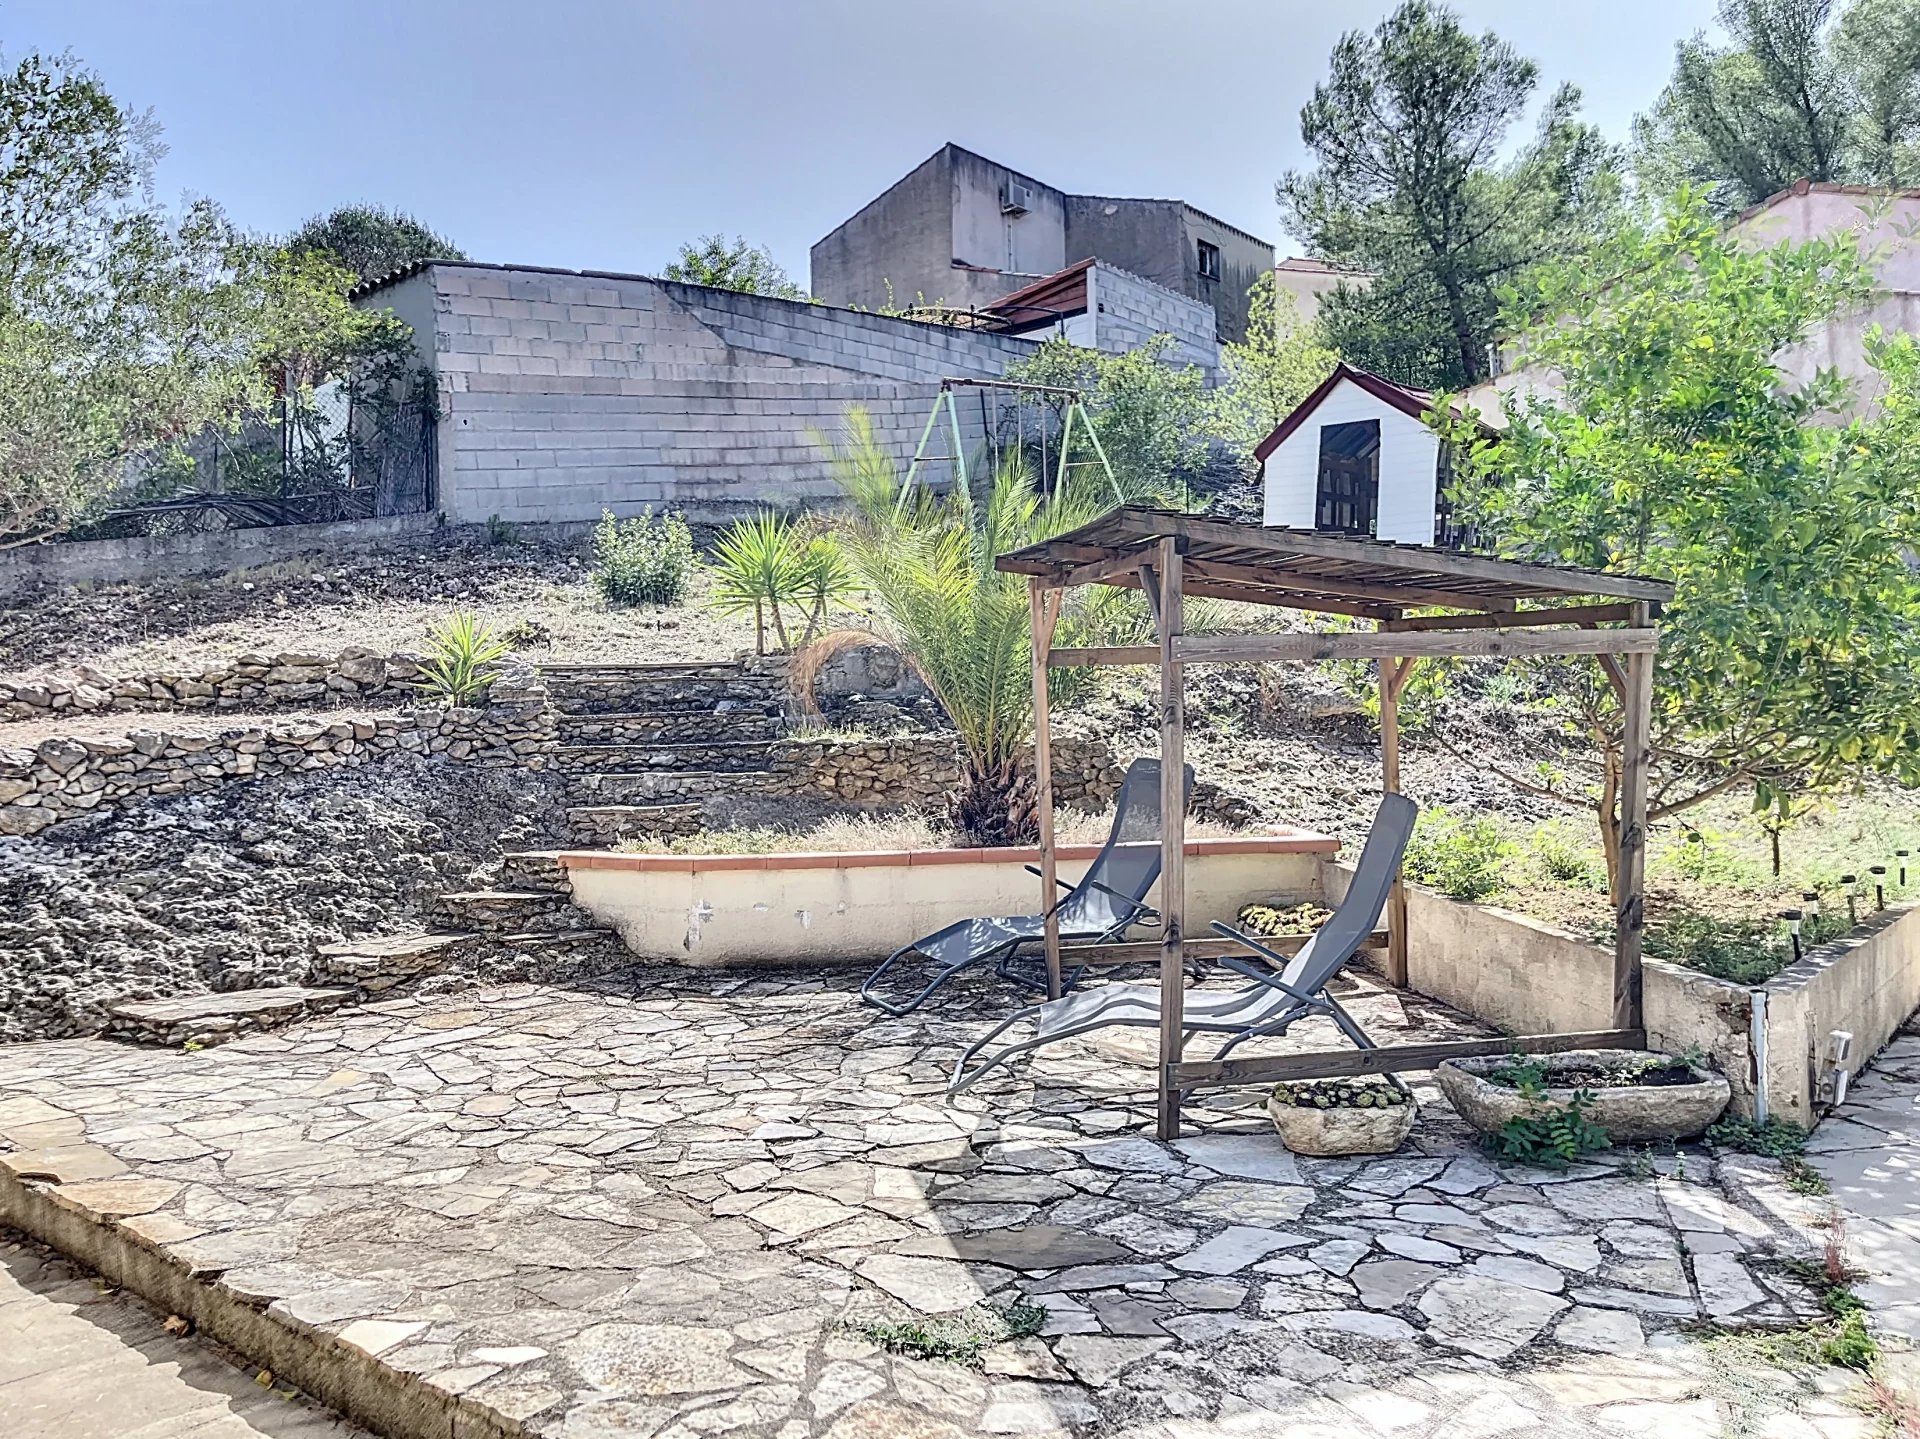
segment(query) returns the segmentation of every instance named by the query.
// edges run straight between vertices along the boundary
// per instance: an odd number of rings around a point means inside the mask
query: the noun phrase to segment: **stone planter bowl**
[[[1693,1067],[1693,1084],[1595,1089],[1585,1117],[1605,1129],[1615,1144],[1698,1137],[1724,1111],[1730,1099],[1731,1089],[1725,1076]],[[1439,1087],[1464,1121],[1483,1134],[1499,1130],[1508,1120],[1527,1114],[1529,1102],[1515,1089],[1495,1084],[1484,1076],[1509,1064],[1508,1056],[1493,1056],[1444,1061],[1434,1073]],[[1623,1050],[1590,1050],[1542,1056],[1549,1063],[1577,1062],[1603,1069],[1621,1069],[1670,1056]],[[1563,1106],[1573,1100],[1576,1088],[1549,1086],[1547,1102]]]
[[[1369,1108],[1339,1107],[1322,1109],[1317,1107],[1277,1103],[1270,1095],[1266,1102],[1267,1111],[1284,1145],[1293,1153],[1313,1157],[1329,1157],[1391,1153],[1405,1141],[1413,1126],[1418,1106],[1402,1084],[1392,1081],[1407,1096],[1404,1103],[1392,1107]]]

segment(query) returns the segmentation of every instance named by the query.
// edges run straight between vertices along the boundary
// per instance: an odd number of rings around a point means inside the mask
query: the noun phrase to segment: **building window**
[[[1380,429],[1377,419],[1328,425],[1321,427],[1315,527],[1319,530],[1371,538],[1375,535],[1378,512]]]
[[[1218,281],[1221,275],[1220,247],[1201,239],[1197,244],[1197,260],[1198,272],[1202,278]]]

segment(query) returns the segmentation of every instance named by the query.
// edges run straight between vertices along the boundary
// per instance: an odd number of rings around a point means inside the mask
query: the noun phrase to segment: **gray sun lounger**
[[[1067,892],[1054,908],[1063,944],[1113,941],[1142,918],[1158,917],[1144,901],[1161,868],[1160,761],[1142,758],[1131,763],[1116,801],[1115,819],[1105,845],[1079,882],[1057,881]],[[971,919],[957,922],[895,951],[865,980],[861,1000],[897,1017],[913,1011],[957,973],[988,960],[1000,961],[1003,976],[1024,979],[1007,967],[1021,946],[1044,940],[1045,914]],[[883,979],[916,956],[934,965],[933,977],[903,999],[889,999],[879,992]],[[1193,769],[1184,770],[1184,793],[1192,795]]]
[[[1413,828],[1418,806],[1402,795],[1386,795],[1377,812],[1346,895],[1325,925],[1291,958],[1217,920],[1211,927],[1270,961],[1277,973],[1231,958],[1221,964],[1255,981],[1245,988],[1217,993],[1188,992],[1183,1007],[1183,1028],[1187,1033],[1212,1032],[1232,1035],[1219,1052],[1223,1056],[1245,1040],[1282,1033],[1298,1020],[1317,1014],[1329,1018],[1358,1048],[1376,1047],[1350,1015],[1324,989],[1358,951],[1380,920]],[[947,1094],[958,1095],[1018,1055],[1056,1041],[1114,1026],[1159,1026],[1162,994],[1157,984],[1110,984],[1041,1004],[1011,1016],[963,1052],[955,1066]],[[1033,1024],[1032,1037],[1002,1046],[969,1073],[966,1065],[1008,1030],[1024,1020]]]

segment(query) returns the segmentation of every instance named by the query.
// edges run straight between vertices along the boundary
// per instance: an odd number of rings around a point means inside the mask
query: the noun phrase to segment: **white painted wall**
[[[1379,499],[1376,538],[1406,543],[1433,543],[1439,439],[1430,428],[1343,379],[1297,430],[1268,457],[1263,468],[1265,525],[1312,529],[1315,523],[1321,432],[1323,426],[1375,419],[1380,424]]]

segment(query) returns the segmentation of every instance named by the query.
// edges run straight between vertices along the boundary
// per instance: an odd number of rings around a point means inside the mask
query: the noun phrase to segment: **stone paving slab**
[[[0,1050],[0,1193],[36,1194],[286,1328],[443,1401],[463,1425],[411,1432],[866,1439],[1092,1432],[1173,1439],[1272,1434],[1464,1434],[1713,1433],[1748,1400],[1696,1327],[1783,1327],[1815,1308],[1780,1260],[1813,1251],[1812,1208],[1766,1160],[1615,1156],[1558,1173],[1488,1162],[1431,1086],[1409,1146],[1385,1159],[1311,1160],[1288,1155],[1246,1092],[1195,1106],[1195,1134],[1173,1146],[1154,1141],[1147,1074],[1094,1050],[1052,1052],[949,1106],[947,1068],[1008,1000],[990,981],[965,984],[939,1013],[891,1020],[860,1009],[845,975],[736,976],[635,971],[569,990],[517,985],[364,1006],[197,1054],[66,1040]],[[882,1350],[871,1324],[978,1325],[1011,1305],[1044,1313],[1038,1336],[989,1345],[975,1367]],[[1851,1439],[1867,1431],[1810,1376],[1778,1383],[1782,1435]],[[1463,1032],[1456,1017],[1393,994],[1361,992],[1348,1003],[1382,1040]],[[1303,1026],[1297,1044],[1324,1047],[1331,1037]]]
[[[1920,1342],[1920,1035],[1902,1034],[1894,1039],[1850,1089],[1847,1101],[1815,1131],[1809,1144],[1809,1160],[1827,1180],[1835,1203],[1847,1214],[1850,1256],[1868,1275],[1856,1288],[1873,1309],[1871,1323],[1881,1332]]]
[[[196,1337],[175,1335],[163,1327],[164,1316],[36,1245],[0,1236],[0,1432],[12,1439],[316,1439],[372,1439],[364,1432],[284,1391],[284,1386],[260,1385],[255,1368],[243,1369]]]

